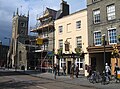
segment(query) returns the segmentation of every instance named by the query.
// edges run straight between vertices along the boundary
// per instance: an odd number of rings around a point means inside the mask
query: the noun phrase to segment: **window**
[[[67,25],[67,32],[71,32],[71,23],[70,23],[68,24]]]
[[[63,48],[63,40],[59,40],[59,48]]]
[[[82,48],[82,37],[80,36],[78,37],[76,37],[77,48],[80,47],[78,48]]]
[[[100,10],[98,9],[96,10],[94,10],[93,13],[94,25],[96,23],[100,23]]]
[[[112,5],[107,6],[107,14],[108,20],[112,20],[115,19],[115,5],[114,4]]]
[[[19,61],[22,61],[22,53],[23,52],[19,51]]]
[[[59,26],[59,33],[62,33],[63,31],[63,26]]]
[[[76,24],[76,29],[82,28],[81,27],[81,21],[77,21]]]
[[[94,44],[97,45],[101,45],[101,32],[94,32]]]
[[[76,58],[75,63],[75,64],[79,66],[79,69],[83,69],[83,65],[84,59],[82,58]]]
[[[25,27],[26,26],[25,22],[22,22],[20,23],[21,27]]]
[[[116,29],[109,29],[108,32],[108,37],[110,45],[112,43],[117,43],[117,40]]]
[[[25,34],[25,33],[24,29],[21,29],[20,32],[20,34]]]

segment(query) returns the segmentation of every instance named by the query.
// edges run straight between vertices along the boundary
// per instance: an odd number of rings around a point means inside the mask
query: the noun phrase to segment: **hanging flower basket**
[[[59,52],[56,54],[61,55],[63,50],[63,49],[61,48],[57,50]]]
[[[118,36],[118,40],[120,43],[120,33]]]
[[[76,48],[75,49],[76,54],[80,54],[81,52],[81,48],[78,47]]]

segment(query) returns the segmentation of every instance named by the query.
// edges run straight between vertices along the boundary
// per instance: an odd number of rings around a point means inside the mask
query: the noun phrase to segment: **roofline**
[[[87,8],[83,8],[85,9],[79,10],[68,15],[61,18],[54,20],[56,21],[60,19],[65,18],[67,17],[75,14],[86,10],[87,12]]]

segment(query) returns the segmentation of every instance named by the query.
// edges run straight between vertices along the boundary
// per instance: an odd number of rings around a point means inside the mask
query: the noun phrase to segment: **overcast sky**
[[[3,38],[6,37],[11,38],[12,30],[12,20],[13,12],[16,12],[16,9],[19,8],[19,13],[24,15],[25,14],[26,16],[29,9],[30,18],[29,23],[29,30],[30,28],[30,27],[34,27],[37,21],[36,20],[37,15],[42,15],[44,9],[45,11],[46,7],[48,7],[52,9],[59,10],[60,8],[60,6],[61,0],[0,0],[0,39],[5,46],[7,44],[8,46],[9,41],[6,39]],[[70,6],[70,13],[72,13],[82,9],[86,8],[86,0],[65,0]]]

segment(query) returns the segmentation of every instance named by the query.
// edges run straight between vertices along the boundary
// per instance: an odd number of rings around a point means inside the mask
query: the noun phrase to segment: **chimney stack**
[[[69,6],[66,1],[62,0],[61,6],[60,10],[61,9],[63,16],[69,15]]]

